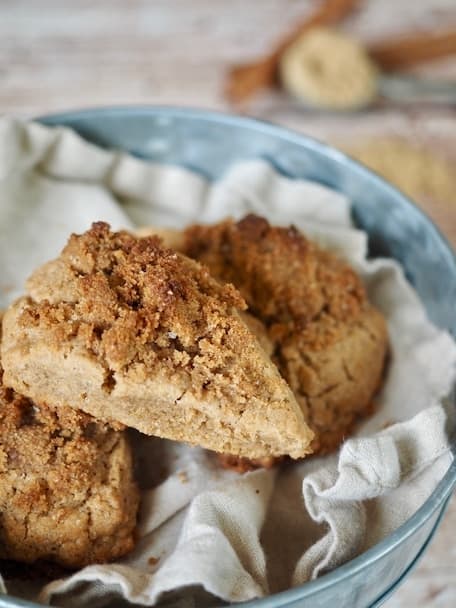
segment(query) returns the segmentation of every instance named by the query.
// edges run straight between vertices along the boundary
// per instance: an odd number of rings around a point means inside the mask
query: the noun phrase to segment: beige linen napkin
[[[219,469],[212,456],[200,449],[137,435],[135,443],[143,486],[138,545],[132,554],[115,564],[88,567],[64,579],[51,582],[40,590],[40,600],[65,605],[103,605],[116,598],[153,606],[165,592],[182,589],[174,605],[191,606],[198,589],[204,588],[208,596],[230,601],[247,600],[305,582],[351,559],[398,527],[424,502],[442,477],[452,459],[445,430],[446,418],[441,402],[455,380],[456,348],[450,336],[432,325],[398,264],[391,260],[366,261],[366,235],[351,226],[349,201],[342,195],[312,182],[283,178],[263,161],[252,161],[233,166],[222,179],[213,185],[194,173],[175,167],[153,165],[117,152],[101,150],[66,129],[51,129],[5,118],[0,120],[0,307],[4,307],[23,290],[23,280],[40,263],[58,254],[71,231],[81,232],[95,220],[109,221],[114,229],[144,224],[182,227],[192,221],[211,221],[255,211],[282,225],[292,222],[325,246],[334,249],[349,260],[363,276],[372,300],[387,318],[391,339],[392,358],[386,382],[379,396],[379,410],[337,454],[326,458],[314,458],[274,471],[257,471],[242,476]],[[158,470],[167,467],[167,479],[160,480]]]

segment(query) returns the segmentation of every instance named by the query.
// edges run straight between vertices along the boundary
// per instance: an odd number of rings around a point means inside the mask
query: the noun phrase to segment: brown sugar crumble
[[[284,457],[271,457],[273,456],[255,459],[244,458],[229,454],[217,454],[216,457],[219,464],[222,468],[235,471],[241,474],[261,468],[268,469],[272,468],[284,460]]]
[[[188,483],[189,479],[188,478],[188,474],[184,471],[179,471],[177,475],[182,484],[184,484]]]

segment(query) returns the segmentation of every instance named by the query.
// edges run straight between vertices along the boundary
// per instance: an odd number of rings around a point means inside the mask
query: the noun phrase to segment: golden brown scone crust
[[[349,433],[357,420],[372,412],[372,399],[381,382],[388,342],[386,324],[381,314],[369,303],[361,280],[348,265],[329,252],[321,250],[294,228],[271,227],[263,218],[251,215],[236,223],[228,220],[214,226],[195,225],[184,231],[185,242],[181,247],[185,254],[206,264],[214,276],[237,287],[247,302],[249,312],[263,323],[262,336],[266,332],[273,349],[273,358],[300,404],[306,420],[316,434],[312,447],[317,454],[333,451]]]
[[[127,553],[133,548],[139,493],[134,481],[131,451],[124,432],[115,430],[85,414],[66,407],[52,409],[44,405],[38,407],[29,400],[1,384],[2,372],[0,368],[0,558],[32,563],[38,560],[45,560],[71,568],[79,568],[89,564],[111,561]]]
[[[307,453],[313,436],[290,389],[239,315],[246,306],[238,291],[231,285],[220,285],[201,264],[162,246],[158,237],[138,238],[125,232],[111,233],[107,224],[97,223],[84,235],[73,235],[59,258],[38,269],[28,281],[29,296],[19,300],[4,314],[2,356],[5,373],[5,383],[37,402],[57,406],[64,404],[87,412],[101,420],[120,422],[148,434],[189,442],[217,451],[253,458],[286,454],[299,458]]]

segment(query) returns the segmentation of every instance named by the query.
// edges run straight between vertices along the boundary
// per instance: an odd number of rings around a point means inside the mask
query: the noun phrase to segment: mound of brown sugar
[[[409,143],[405,138],[391,137],[376,138],[359,143],[351,147],[341,146],[346,152],[378,173],[416,201],[435,201],[447,203],[454,203],[456,188],[456,172],[454,164],[442,156],[433,153],[421,145]]]

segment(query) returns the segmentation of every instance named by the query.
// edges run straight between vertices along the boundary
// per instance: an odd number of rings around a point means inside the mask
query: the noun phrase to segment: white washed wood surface
[[[30,117],[55,111],[94,106],[130,104],[164,104],[187,105],[223,110],[228,108],[221,93],[224,74],[229,63],[247,60],[267,51],[283,32],[312,8],[313,0],[97,0],[0,0],[0,112]],[[390,108],[348,116],[334,116],[306,113],[281,94],[265,94],[248,107],[248,113],[333,142],[350,142],[370,134],[396,133],[421,142],[456,159],[456,114],[454,110],[413,109],[406,112]],[[456,606],[456,499],[453,499],[442,525],[420,565],[385,606],[392,608],[420,607],[443,608]],[[456,26],[456,0],[370,0],[344,25],[345,29],[365,40],[379,39],[394,34],[428,28]],[[427,209],[456,247],[456,192],[454,200],[435,203]],[[456,59],[446,59],[420,70],[434,76],[456,77]]]

